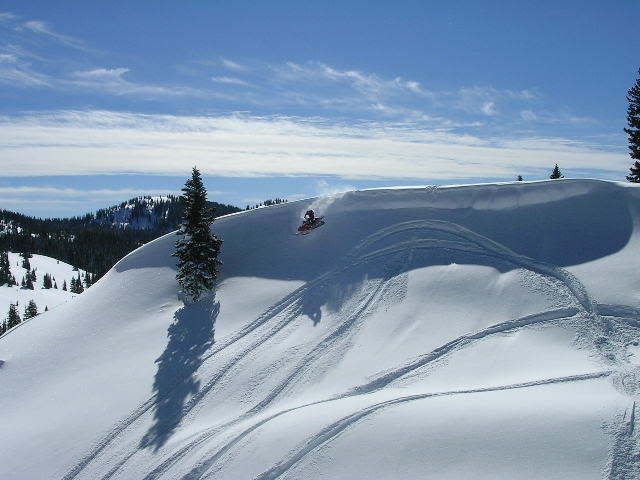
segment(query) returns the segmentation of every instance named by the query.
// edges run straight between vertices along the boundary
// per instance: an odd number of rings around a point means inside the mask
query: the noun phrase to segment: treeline
[[[28,252],[46,255],[76,266],[97,275],[96,280],[109,270],[117,261],[138,247],[170,231],[177,229],[184,210],[183,201],[176,197],[167,197],[167,201],[157,202],[157,209],[141,206],[144,202],[142,198],[133,200],[114,207],[80,217],[56,219],[40,219],[5,210],[0,210],[0,251]],[[127,223],[140,217],[135,215],[159,215],[159,221],[149,221],[150,228],[134,228],[117,222],[119,207],[124,208],[129,204],[134,212],[127,215]],[[240,211],[238,207],[209,202],[215,216],[219,216]]]
[[[245,210],[249,210],[258,208],[263,207],[280,204],[289,202],[287,201],[289,200],[282,198],[276,198],[272,199],[268,199],[258,204],[252,205],[246,205]]]

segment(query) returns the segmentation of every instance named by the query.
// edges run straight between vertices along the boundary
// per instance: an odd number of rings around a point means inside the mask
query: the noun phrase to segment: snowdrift
[[[588,180],[565,180],[539,183],[367,190],[258,209],[217,219],[215,229],[223,239],[223,274],[214,296],[189,306],[177,299],[172,234],[158,239],[127,256],[85,294],[0,338],[0,478],[103,479],[458,478],[638,478],[640,470],[636,401],[640,393],[640,293],[639,254],[640,189],[628,185]],[[325,217],[327,224],[306,236],[294,235],[301,217],[309,207]]]

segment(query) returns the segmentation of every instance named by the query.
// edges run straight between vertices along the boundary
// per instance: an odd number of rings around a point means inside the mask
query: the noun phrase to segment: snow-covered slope
[[[0,478],[101,479],[456,478],[633,479],[640,474],[636,401],[640,392],[640,276],[638,266],[640,189],[605,181],[563,181],[440,188],[393,189],[355,192],[250,211],[218,219],[214,227],[224,240],[224,270],[215,297],[186,307],[177,299],[171,235],[158,239],[127,256],[85,294],[49,313],[47,321],[26,323],[0,340],[0,412]],[[294,236],[299,219],[309,207],[326,216],[326,225],[307,236]]]
[[[72,278],[77,278],[80,273],[81,277],[87,273],[83,270],[74,271],[72,266],[66,263],[47,256],[34,254],[29,260],[32,269],[36,269],[36,279],[33,290],[21,288],[20,285],[10,287],[6,285],[0,286],[0,318],[5,319],[10,303],[18,304],[18,310],[21,316],[29,300],[34,300],[40,313],[44,312],[46,306],[50,310],[77,296],[68,290]],[[11,272],[19,285],[27,272],[22,266],[22,258],[18,253],[8,252]],[[59,288],[43,289],[44,274],[50,274]],[[64,281],[67,285],[67,291],[62,290]]]

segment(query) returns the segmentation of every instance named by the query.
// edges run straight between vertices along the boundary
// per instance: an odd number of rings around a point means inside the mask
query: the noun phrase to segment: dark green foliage
[[[15,279],[11,273],[9,260],[7,252],[0,252],[0,286],[5,285],[12,286],[16,284]]]
[[[63,280],[63,284],[62,289],[63,291],[67,291],[67,285],[66,280]]]
[[[628,90],[627,99],[629,103],[627,111],[627,118],[628,128],[624,129],[628,136],[628,140],[630,153],[630,157],[635,160],[633,164],[630,168],[630,174],[626,176],[627,180],[634,183],[640,183],[640,76],[633,86]],[[640,74],[640,69],[638,73]]]
[[[558,166],[558,164],[555,164],[555,166],[549,178],[552,179],[557,179],[564,178],[564,177],[561,171]]]
[[[33,282],[35,282],[37,279],[36,273],[35,269],[32,269],[30,273],[30,277]]]
[[[194,166],[191,178],[187,181],[183,190],[182,200],[185,206],[183,223],[177,233],[180,238],[175,244],[176,250],[174,254],[178,259],[178,272],[176,277],[184,295],[194,301],[198,300],[203,292],[213,288],[217,276],[219,263],[218,256],[223,242],[210,232],[214,217],[206,198],[207,193],[198,170]]]
[[[45,289],[49,289],[53,288],[53,284],[52,282],[51,275],[49,274],[45,274],[43,277],[43,288]]]
[[[34,317],[38,315],[38,312],[36,304],[33,300],[30,300],[25,308],[24,316],[24,320],[26,320]]]
[[[33,290],[34,288],[33,281],[30,273],[28,271],[27,273],[23,279],[22,286],[23,288]]]
[[[253,205],[255,206],[246,205],[245,210],[249,210],[258,208],[264,206],[269,206],[276,205],[289,202],[287,201],[289,200],[282,198],[277,198],[277,197],[273,199],[268,199],[259,204]]]
[[[10,304],[7,319],[6,328],[8,329],[12,328],[20,323],[21,323],[21,319],[19,315],[16,307],[14,304]]]
[[[84,290],[80,274],[78,274],[78,277],[74,277],[71,279],[69,291],[72,293],[74,293],[78,294],[83,293]],[[64,291],[64,287],[67,285],[63,285],[63,289]]]
[[[22,264],[21,266],[27,270],[31,270],[31,266],[29,260],[32,256],[33,255],[29,254],[24,253],[22,254],[21,254],[23,258]]]
[[[52,257],[91,272],[97,277],[91,279],[93,284],[120,259],[127,254],[142,245],[177,228],[185,210],[182,197],[167,196],[162,201],[153,201],[153,207],[145,209],[139,206],[146,199],[143,197],[125,202],[118,207],[133,205],[133,210],[141,215],[157,214],[158,220],[148,229],[125,228],[120,225],[114,225],[116,207],[101,210],[93,214],[78,217],[59,219],[38,219],[13,212],[0,210],[0,222],[9,226],[0,237],[0,250],[24,252],[32,252]],[[217,216],[240,211],[237,207],[209,202],[209,206],[215,208]]]

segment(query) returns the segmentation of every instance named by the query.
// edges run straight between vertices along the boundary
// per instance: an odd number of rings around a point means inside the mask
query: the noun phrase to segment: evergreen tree
[[[21,319],[14,304],[10,304],[9,309],[7,321],[7,330],[21,323]]]
[[[76,292],[74,293],[79,293],[77,294],[83,293],[84,290],[81,278],[79,273],[77,278],[76,281]]]
[[[180,238],[175,244],[176,249],[174,254],[178,259],[178,271],[176,278],[184,294],[193,301],[197,301],[204,291],[212,289],[218,273],[218,267],[221,263],[218,259],[222,241],[212,234],[211,228],[214,218],[207,205],[207,194],[199,171],[194,166],[191,177],[185,184],[182,197],[185,207],[183,222],[178,232]]]
[[[51,275],[47,273],[43,277],[43,288],[46,289],[51,289],[53,286],[51,278]]]
[[[43,311],[47,312],[49,310],[47,305],[45,305],[45,310]]]
[[[35,269],[32,269],[30,273],[31,280],[34,282],[37,280],[36,272]]]
[[[10,263],[8,257],[8,253],[5,251],[0,252],[0,286],[6,284],[9,286],[13,285],[14,281],[10,268]]]
[[[31,254],[26,253],[22,253],[23,260],[22,261],[22,267],[26,269],[27,271],[31,270],[31,266],[29,260],[30,257],[31,259]]]
[[[67,291],[67,285],[66,280],[63,280],[63,284],[62,289],[63,291]]]
[[[86,272],[84,276],[84,282],[85,288],[89,288],[91,285],[91,277],[90,273]]]
[[[518,175],[517,177],[517,181],[523,181],[523,179],[522,175]]]
[[[629,182],[640,183],[640,76],[636,81],[633,87],[628,90],[627,99],[629,103],[627,111],[627,118],[628,128],[623,129],[628,135],[630,155],[634,162],[630,169],[630,173],[626,177]]]
[[[56,289],[58,289],[57,283],[54,278],[53,288]]]
[[[33,280],[32,279],[30,274],[28,272],[27,274],[23,280],[23,288],[27,289],[34,290]]]
[[[1,336],[5,333],[7,329],[7,325],[6,321],[0,321],[0,336]]]
[[[558,164],[555,164],[555,166],[549,178],[552,179],[557,179],[564,178],[564,177],[561,171],[558,166]]]
[[[34,317],[38,315],[38,312],[37,307],[34,301],[30,300],[25,308],[24,316],[24,320],[26,320]]]

